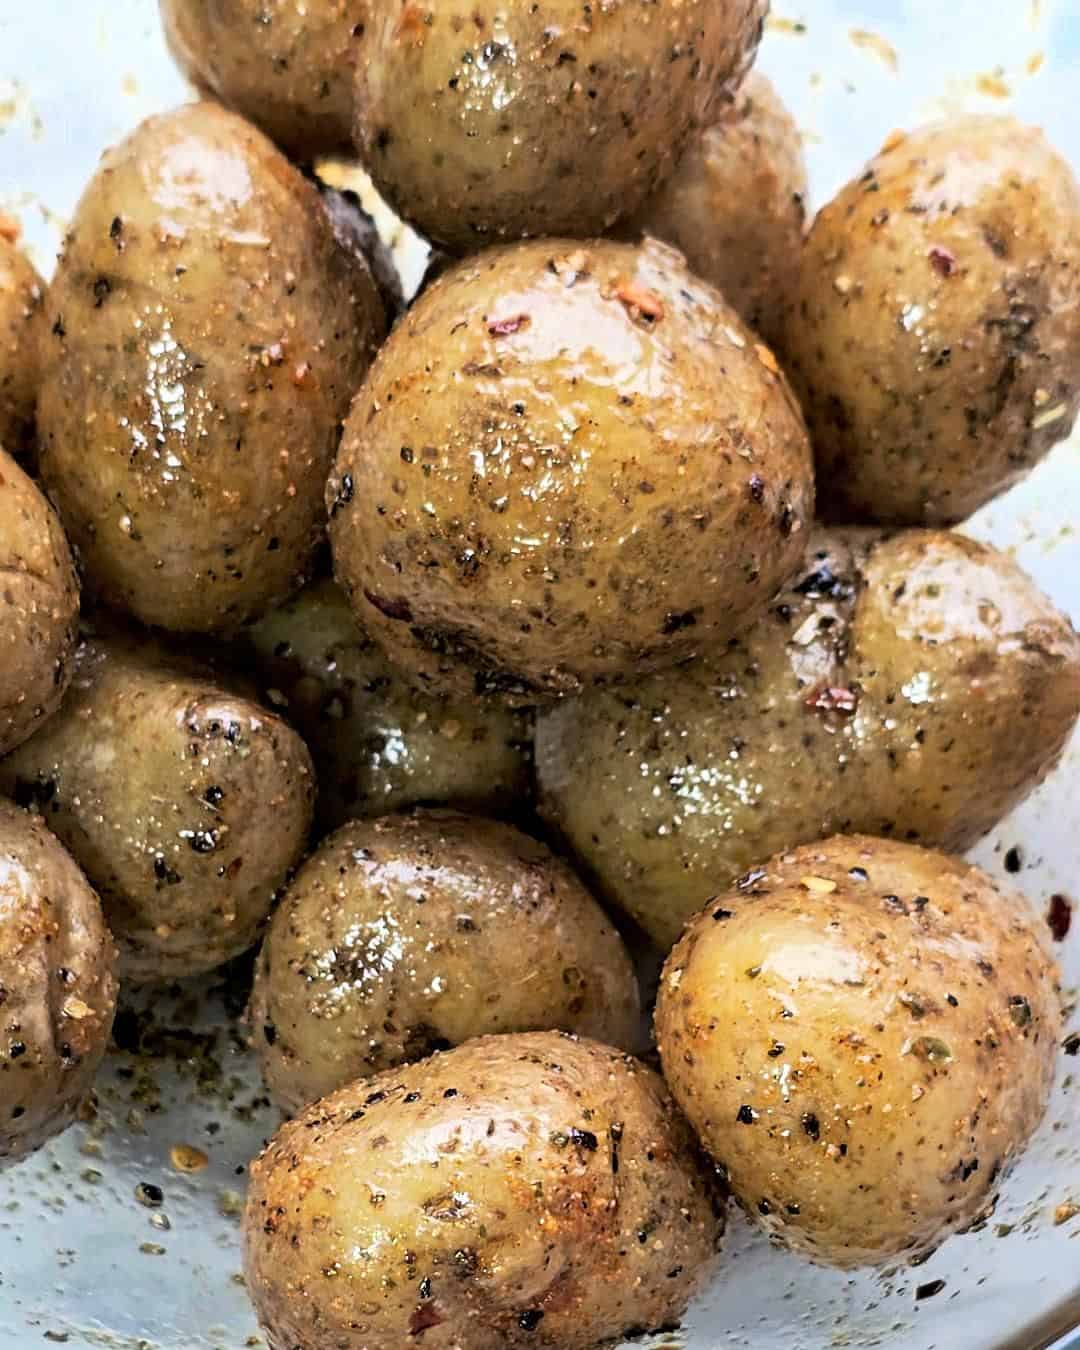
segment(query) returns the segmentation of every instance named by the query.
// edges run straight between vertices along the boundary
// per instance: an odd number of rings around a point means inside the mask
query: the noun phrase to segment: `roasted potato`
[[[75,643],[80,590],[67,540],[57,518],[40,491],[9,455],[0,450],[0,564],[5,584],[0,593],[0,755],[26,739],[58,706],[71,678],[70,663]]]
[[[822,514],[830,518],[858,523],[947,524],[959,521],[1026,474],[1072,427],[1080,401],[1080,189],[1068,166],[1038,131],[1001,117],[959,117],[890,139],[875,160],[821,211],[812,227],[783,329],[787,368],[803,401],[817,455]]]
[[[811,539],[802,572],[748,633],[725,654],[615,691],[594,691],[542,715],[537,726],[536,753],[541,812],[561,833],[602,895],[619,903],[663,946],[671,947],[686,920],[711,894],[769,854],[843,830],[888,835],[962,852],[1024,798],[1055,764],[1080,711],[1080,637],[1008,556],[952,533],[834,530]]]
[[[39,359],[38,352],[42,334],[44,283],[26,255],[18,246],[19,230],[0,212],[0,448],[28,463],[32,462],[34,450],[33,424],[38,381]]]
[[[347,824],[323,843],[291,881],[275,913],[259,956],[249,1016],[263,1074],[274,1099],[290,1113],[354,1079],[397,1067],[483,1034],[563,1028],[633,1051],[641,1039],[639,995],[633,966],[616,930],[571,870],[544,846],[508,825],[443,810]]]
[[[992,1211],[997,1187],[1042,1118],[1053,1075],[1060,1020],[1055,968],[1042,947],[1023,896],[998,890],[987,875],[959,860],[894,841],[841,836],[771,859],[695,918],[665,966],[656,1013],[658,1042],[666,1080],[745,1209],[773,1236],[816,1261],[847,1267],[915,1258]]]
[[[327,211],[339,241],[343,246],[360,254],[370,271],[383,304],[385,325],[388,330],[406,306],[402,282],[392,250],[381,236],[374,217],[364,206],[360,197],[354,190],[333,188],[317,177],[313,180],[323,196]]]
[[[300,738],[278,718],[208,678],[166,665],[140,642],[125,643],[115,638],[84,640],[75,654],[73,684],[61,709],[39,733],[0,763],[0,791],[40,810],[98,890],[120,950],[121,973],[135,981],[166,979],[209,970],[252,945],[280,884],[306,847],[315,788],[310,758]]]
[[[9,802],[0,802],[0,863],[3,878],[0,894],[0,985],[4,1020],[0,1037],[0,1164],[20,1159],[66,1128],[89,1088],[108,1041],[115,1010],[117,985],[113,972],[115,952],[97,896],[60,842],[34,817]]]
[[[549,0],[542,5],[507,5],[499,0],[369,1],[370,13],[358,51],[354,134],[361,158],[391,206],[429,238],[458,253],[525,235],[594,235],[637,207],[674,166],[695,122],[739,83],[756,50],[767,5],[766,0],[664,0],[648,5],[619,0],[584,7],[575,0]]]
[[[653,240],[642,246],[545,240],[489,250],[440,276],[397,325],[354,403],[328,492],[335,571],[358,615],[393,660],[432,687],[532,701],[572,693],[592,681],[666,666],[727,642],[798,565],[813,504],[810,456],[801,416],[775,361],[716,291],[690,274],[680,255]]]
[[[283,1127],[253,1166],[244,1225],[245,1278],[272,1350],[397,1350],[423,1335],[425,1350],[502,1350],[540,1346],[585,1350],[672,1322],[709,1272],[720,1232],[708,1175],[698,1170],[688,1131],[658,1076],[627,1055],[562,1033],[534,1033],[477,1039],[451,1052],[347,1086]]]
[[[102,600],[148,623],[179,631],[227,631],[258,615],[302,583],[324,531],[323,489],[346,409],[384,327],[381,304],[369,271],[354,249],[341,247],[319,193],[257,130],[219,106],[205,102],[149,119],[106,157],[79,204],[50,295],[39,413],[42,474],[86,566],[88,584]]]

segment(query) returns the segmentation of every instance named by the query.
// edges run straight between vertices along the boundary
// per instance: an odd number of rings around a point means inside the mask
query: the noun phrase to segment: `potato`
[[[695,122],[737,85],[755,54],[767,5],[764,0],[664,0],[648,5],[619,0],[584,7],[575,0],[549,0],[542,5],[507,5],[499,0],[369,0],[370,14],[358,52],[354,134],[361,158],[391,206],[431,239],[458,253],[524,235],[597,235],[638,206],[674,166]]]
[[[147,623],[178,631],[228,631],[262,612],[303,583],[324,530],[323,489],[345,411],[383,328],[381,304],[365,262],[339,243],[320,195],[257,130],[214,104],[197,104],[149,119],[105,159],[80,203],[52,288],[39,411],[43,476],[84,562],[90,585],[101,599]]]
[[[209,970],[252,945],[280,884],[305,848],[312,813],[313,773],[306,747],[289,727],[254,703],[184,669],[167,667],[139,641],[125,642],[114,638],[85,640],[76,651],[73,684],[59,713],[34,737],[0,763],[0,791],[40,810],[98,889],[119,948],[122,974],[138,982],[167,979]]]
[[[19,230],[7,217],[0,213],[0,447],[30,463],[33,456],[33,422],[38,380],[38,348],[42,338],[44,283],[25,254],[17,245]]]
[[[357,192],[349,188],[339,189],[330,186],[318,178],[314,178],[340,244],[360,254],[370,271],[382,302],[386,329],[394,323],[406,306],[402,282],[393,253],[382,237],[374,217],[365,207]]]
[[[708,906],[692,923],[665,966],[656,1013],[657,1036],[666,1080],[712,1155],[723,1165],[735,1196],[770,1234],[815,1261],[846,1267],[917,1258],[992,1211],[998,1185],[1042,1118],[1053,1075],[1060,1019],[1055,967],[1042,948],[1023,896],[998,890],[988,876],[961,861],[898,842],[855,836],[834,838],[770,860]]]
[[[752,71],[732,102],[722,102],[713,121],[694,137],[671,177],[619,230],[620,237],[636,239],[649,234],[682,250],[692,271],[719,289],[742,318],[770,342],[780,342],[783,327],[782,314],[797,280],[805,215],[807,176],[801,138],[795,121],[766,76]]]
[[[0,802],[0,866],[3,870],[3,904],[0,908],[0,986],[4,1015],[0,1046],[0,1164],[24,1157],[67,1127],[91,1084],[107,1045],[115,1010],[117,986],[113,973],[115,951],[97,897],[63,846],[37,818],[7,802]]]
[[[670,948],[686,920],[711,894],[769,854],[843,830],[894,836],[961,851],[971,846],[1022,800],[1056,763],[1080,710],[1080,641],[1071,626],[1006,554],[951,533],[832,530],[811,538],[802,573],[748,633],[724,655],[611,692],[596,691],[544,714],[536,730],[537,775],[542,814],[559,830],[601,895],[626,907],[659,944]]]
[[[815,220],[783,327],[788,369],[804,404],[818,459],[822,512],[829,518],[859,523],[948,524],[961,520],[1026,474],[1071,429],[1080,401],[1080,189],[1068,166],[1039,132],[1001,117],[958,117],[891,139],[860,177],[842,190]]]
[[[507,825],[444,810],[347,824],[323,843],[290,883],[274,916],[258,960],[249,1016],[264,1077],[274,1099],[290,1113],[356,1078],[398,1067],[482,1034],[562,1028],[633,1051],[640,1040],[640,1005],[635,973],[618,933],[572,871],[543,845]]]
[[[272,1350],[397,1350],[422,1338],[426,1350],[501,1350],[537,1346],[584,1350],[672,1322],[708,1274],[721,1231],[707,1175],[698,1170],[689,1135],[658,1076],[627,1055],[565,1034],[534,1033],[478,1039],[448,1053],[350,1085],[284,1126],[253,1166],[244,1225],[245,1278]]]
[[[58,706],[71,678],[70,663],[75,642],[80,590],[67,540],[57,518],[40,491],[9,455],[0,450],[0,566],[5,584],[0,593],[0,755],[26,739]]]
[[[496,248],[458,265],[435,281],[395,328],[353,406],[328,492],[335,570],[361,620],[396,663],[434,687],[534,701],[576,691],[593,680],[670,665],[727,642],[797,566],[813,503],[810,457],[802,419],[774,359],[712,288],[691,276],[679,254],[663,246],[548,240]]]
[[[417,691],[357,625],[347,601],[332,580],[313,584],[247,631],[245,667],[254,667],[269,701],[298,729],[313,755],[319,786],[316,818],[324,834],[353,818],[385,814],[412,805],[448,804],[493,814],[512,814],[531,800],[532,714],[507,709],[495,700],[453,700]]]
[[[195,84],[255,123],[293,158],[302,162],[350,150],[355,51],[368,12],[367,0],[221,0],[160,0],[161,15],[168,46],[178,65]]]

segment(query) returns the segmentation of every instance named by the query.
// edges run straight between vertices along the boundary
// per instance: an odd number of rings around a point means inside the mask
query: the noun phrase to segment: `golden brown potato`
[[[811,541],[802,573],[744,637],[723,655],[614,691],[594,691],[539,718],[535,751],[542,814],[561,832],[600,894],[623,905],[662,946],[671,947],[686,920],[715,890],[774,852],[842,830],[881,834],[960,851],[971,846],[1026,796],[1056,763],[1080,710],[1080,637],[1010,558],[982,544],[946,532],[912,531],[892,535],[851,530],[821,532]]]
[[[67,540],[53,511],[35,484],[7,454],[0,450],[0,570],[4,578],[0,601],[0,755],[26,739],[58,707],[71,677],[70,662],[75,642],[80,590]]]
[[[627,1055],[565,1034],[534,1033],[477,1039],[451,1052],[347,1086],[283,1127],[253,1167],[244,1225],[246,1282],[272,1350],[397,1350],[420,1341],[427,1350],[504,1350],[540,1346],[587,1350],[675,1320],[708,1273],[721,1231],[707,1175],[698,1170],[688,1131],[658,1076]]]
[[[7,802],[0,802],[0,988],[4,1022],[0,1036],[0,1164],[21,1158],[67,1127],[91,1084],[107,1044],[115,1010],[117,986],[113,973],[115,951],[96,895],[59,841],[35,817]]]
[[[744,320],[770,342],[780,342],[783,311],[796,284],[804,228],[807,176],[801,138],[793,118],[766,76],[755,71],[750,74],[731,103],[722,102],[713,121],[694,136],[670,179],[618,230],[621,237],[636,239],[649,234],[678,247],[695,273],[719,289]]]
[[[0,213],[0,447],[29,463],[33,453],[33,425],[39,366],[38,350],[42,337],[44,283],[25,254],[17,245],[19,230],[7,217]]]
[[[319,194],[258,131],[219,106],[205,102],[149,119],[106,158],[82,198],[52,288],[39,410],[42,474],[85,564],[89,586],[106,602],[152,624],[179,631],[228,631],[268,608],[302,583],[324,530],[323,489],[345,411],[383,328],[382,308],[367,266],[354,250],[341,247]]]
[[[278,718],[206,678],[161,663],[158,652],[112,638],[82,641],[75,655],[73,684],[59,713],[35,736],[0,763],[0,790],[41,812],[98,889],[120,950],[122,974],[136,981],[167,979],[209,970],[252,945],[279,886],[306,846],[315,786],[310,759],[299,737]]]
[[[997,1187],[1042,1118],[1052,1080],[1060,1018],[1055,968],[1041,945],[1023,896],[998,890],[987,875],[959,860],[900,843],[853,835],[799,848],[759,866],[730,892],[709,902],[669,957],[661,982],[655,1023],[665,1076],[708,1150],[723,1166],[739,1203],[771,1234],[814,1260],[849,1268],[926,1255],[940,1240],[976,1222],[993,1208]]]
[[[690,275],[680,255],[663,245],[548,240],[496,248],[460,264],[434,282],[394,330],[355,401],[328,491],[335,570],[362,621],[395,661],[435,687],[533,700],[574,692],[590,681],[669,665],[728,641],[797,566],[813,501],[810,455],[800,414],[774,358],[711,287]]]
[[[803,401],[818,459],[822,514],[858,523],[947,524],[960,520],[1026,474],[1071,428],[1080,402],[1080,190],[1066,162],[1050,148],[1040,131],[997,117],[961,117],[891,138],[876,159],[817,216],[804,251],[799,284],[783,324],[788,369]]]
[[[313,754],[319,786],[316,817],[323,834],[356,817],[379,815],[413,805],[452,805],[499,815],[514,814],[531,800],[532,714],[504,708],[498,700],[455,700],[417,691],[358,626],[346,598],[331,580],[314,583],[247,632],[246,649],[267,698],[300,733]]]
[[[673,168],[697,117],[702,117],[740,81],[756,50],[767,5],[764,0],[663,0],[647,5],[621,0],[583,7],[577,0],[511,5],[490,0],[369,0],[370,14],[357,57],[356,142],[361,158],[390,204],[425,235],[458,253],[523,235],[594,235],[637,207]]]
[[[640,999],[633,967],[617,931],[571,870],[543,845],[505,824],[442,810],[347,824],[320,846],[289,884],[271,923],[257,966],[249,1016],[264,1077],[277,1104],[289,1113],[355,1079],[400,1066],[480,1035],[561,1028],[633,1051],[640,1041]]]

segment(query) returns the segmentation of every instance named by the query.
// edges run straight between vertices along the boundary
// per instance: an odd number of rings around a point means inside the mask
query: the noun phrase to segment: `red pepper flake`
[[[855,713],[857,706],[857,695],[853,689],[818,685],[805,698],[805,707],[822,711],[834,711],[846,714]]]
[[[487,326],[489,334],[493,336],[511,335],[527,327],[531,321],[529,315],[521,313],[506,318],[489,320]]]
[[[304,361],[295,366],[293,373],[292,380],[295,387],[300,388],[305,388],[309,386],[312,367],[308,362]]]
[[[1072,907],[1070,902],[1064,895],[1054,894],[1050,899],[1046,920],[1054,940],[1060,942],[1064,941],[1070,931],[1072,914]]]
[[[446,1320],[432,1303],[423,1303],[416,1308],[411,1317],[409,1327],[409,1334],[414,1337],[422,1335],[424,1331],[442,1324]]]
[[[626,278],[617,278],[614,295],[627,309],[633,319],[643,318],[650,322],[662,322],[666,312],[662,298],[654,291]]]
[[[957,259],[951,251],[941,246],[936,245],[931,247],[928,253],[929,261],[939,275],[946,278],[951,277],[957,269]]]
[[[427,25],[427,17],[421,7],[414,3],[409,2],[404,4],[395,29],[395,37],[409,39],[415,45],[421,45],[426,37],[425,29]]]

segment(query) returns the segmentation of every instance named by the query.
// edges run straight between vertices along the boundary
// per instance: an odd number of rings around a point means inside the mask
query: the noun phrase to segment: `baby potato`
[[[79,587],[69,546],[58,519],[39,489],[9,455],[0,450],[0,566],[5,578],[0,597],[0,755],[26,739],[59,705],[71,678],[70,663],[76,639]]]
[[[628,1055],[571,1035],[548,1032],[481,1038],[444,1054],[349,1085],[284,1126],[253,1165],[243,1231],[246,1282],[272,1350],[397,1350],[422,1338],[426,1350],[503,1350],[540,1346],[587,1350],[672,1322],[710,1272],[723,1223],[707,1174],[699,1170],[689,1132],[658,1076]]]
[[[352,1080],[419,1059],[480,1035],[530,1030],[565,1029],[631,1050],[640,1042],[640,1002],[634,970],[618,933],[572,871],[544,846],[508,825],[445,810],[348,824],[324,842],[289,884],[260,951],[249,1015],[263,1074],[274,1100],[290,1113]]]
[[[363,258],[340,243],[319,193],[257,130],[219,106],[205,102],[149,119],[106,157],[79,204],[50,295],[39,413],[42,473],[99,598],[145,622],[178,631],[228,631],[265,610],[303,583],[324,530],[323,491],[345,411],[384,327],[381,303]]]
[[[33,422],[38,380],[38,349],[42,336],[44,282],[18,244],[19,230],[8,218],[0,213],[0,447],[29,463],[33,453]]]
[[[738,84],[757,51],[767,0],[663,0],[648,5],[619,0],[584,7],[576,0],[510,5],[493,0],[368,0],[370,14],[358,49],[354,136],[361,158],[389,203],[426,236],[458,253],[522,235],[597,235],[640,204],[674,166],[695,122]]]
[[[671,177],[619,230],[620,236],[635,239],[648,234],[672,244],[684,254],[692,271],[718,288],[744,320],[770,342],[780,342],[783,310],[796,283],[803,237],[807,175],[801,138],[793,118],[766,76],[753,70],[731,102],[722,102],[714,120],[693,138]]]
[[[797,566],[814,503],[810,456],[802,418],[774,359],[715,290],[691,275],[680,255],[662,245],[546,240],[493,249],[454,267],[435,280],[394,329],[353,406],[328,492],[335,571],[362,622],[395,662],[433,688],[535,701],[576,691],[594,680],[670,665],[727,642]]]
[[[0,898],[0,989],[3,995],[4,1020],[0,1040],[0,1166],[25,1156],[70,1125],[106,1050],[115,1010],[117,985],[113,972],[115,949],[104,922],[100,902],[69,854],[39,819],[7,802],[0,801]]]
[[[949,532],[830,530],[811,538],[802,571],[750,630],[724,654],[614,691],[596,690],[542,714],[535,737],[540,812],[561,834],[600,895],[623,906],[664,948],[672,946],[687,919],[714,893],[769,854],[843,830],[894,836],[959,852],[971,846],[1020,802],[1055,765],[1080,711],[1080,637],[1007,555]]]
[[[40,732],[0,763],[0,790],[42,813],[98,890],[120,950],[121,974],[139,983],[208,971],[253,944],[276,891],[306,847],[315,787],[310,759],[301,739],[280,719],[187,669],[164,665],[156,651],[113,637],[83,641],[75,654],[73,683],[61,709]]]
[[[1053,1075],[1060,1021],[1055,968],[1042,947],[1022,895],[1000,891],[980,870],[946,856],[894,841],[841,836],[776,857],[750,873],[698,915],[668,959],[661,982],[655,1022],[665,1077],[709,1152],[723,1166],[739,1203],[773,1236],[815,1261],[847,1268],[915,1258],[992,1212],[998,1186],[1042,1118]]]
[[[956,523],[1025,475],[1072,427],[1080,401],[1080,189],[1067,163],[1048,145],[1041,132],[1002,117],[957,117],[890,140],[863,173],[820,212],[809,235],[795,292],[783,325],[787,367],[804,404],[818,460],[822,514],[836,520],[917,525]]]

